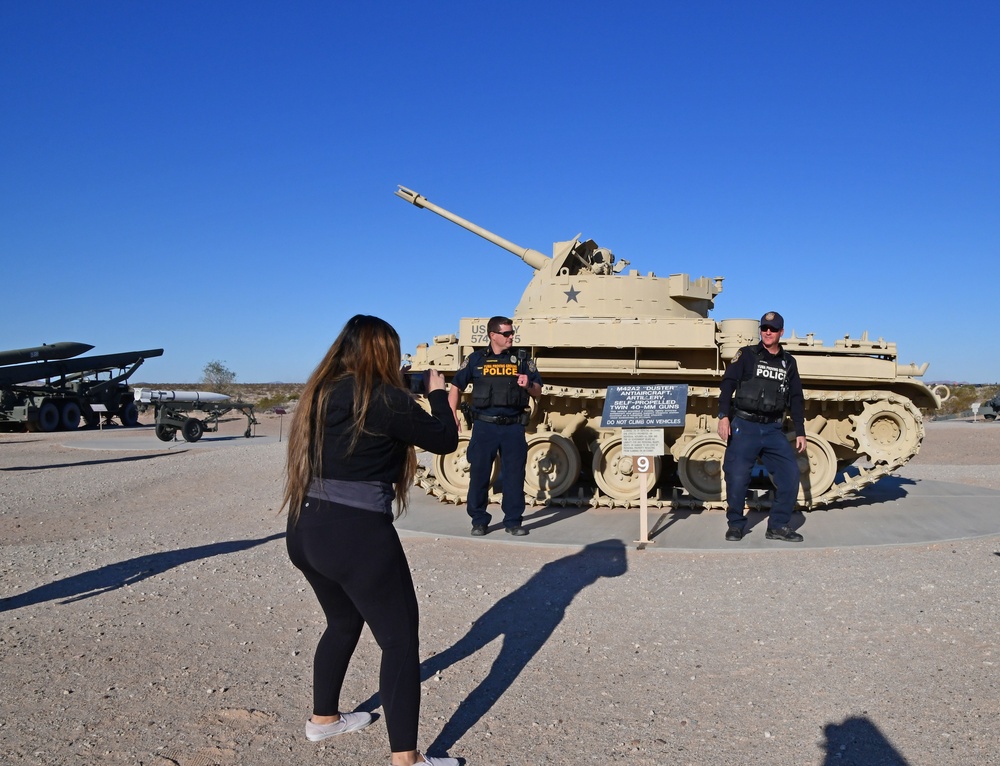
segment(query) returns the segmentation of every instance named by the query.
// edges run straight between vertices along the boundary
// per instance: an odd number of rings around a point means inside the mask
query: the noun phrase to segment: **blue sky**
[[[0,349],[70,340],[91,343],[99,353],[163,347],[132,380],[197,382],[207,361],[222,359],[241,382],[304,381],[349,315],[377,313],[398,327],[405,350],[457,329],[459,317],[512,312],[532,272],[517,258],[392,195],[399,183],[519,244],[550,253],[552,242],[583,233],[645,273],[726,277],[713,318],[754,317],[776,308],[799,335],[811,331],[826,342],[863,332],[897,342],[902,362],[930,362],[926,380],[1000,381],[997,272],[1000,267],[1000,4],[992,2],[509,2],[359,3],[335,2],[0,2],[0,251],[3,285]]]

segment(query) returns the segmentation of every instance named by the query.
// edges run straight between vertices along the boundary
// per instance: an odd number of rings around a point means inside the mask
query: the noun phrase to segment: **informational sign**
[[[658,428],[680,426],[684,425],[688,388],[686,384],[652,384],[629,386],[608,386],[602,417],[602,427],[607,428],[619,427],[624,429],[643,428]]]
[[[625,428],[622,432],[622,453],[626,456],[637,456],[660,455],[664,454],[664,437],[662,428]]]
[[[102,432],[103,430],[103,418],[99,417],[101,413],[107,413],[107,407],[102,404],[92,404],[91,407],[92,411],[98,414],[99,427]]]

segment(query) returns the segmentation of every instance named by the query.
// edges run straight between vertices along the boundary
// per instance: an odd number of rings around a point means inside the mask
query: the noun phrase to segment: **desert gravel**
[[[422,656],[426,659],[420,744],[432,754],[448,750],[472,766],[606,764],[824,764],[1000,764],[998,667],[1000,536],[917,546],[700,553],[606,547],[570,548],[405,536],[422,612]],[[68,445],[84,434],[0,434],[0,674],[0,764],[135,764],[193,766],[244,764],[388,764],[384,720],[358,733],[314,745],[301,732],[310,710],[311,656],[324,622],[313,595],[284,553],[284,519],[278,512],[285,444],[248,440],[224,448],[152,453],[80,450]],[[903,472],[906,476],[1000,488],[1000,424],[929,423],[923,451]],[[342,705],[373,707],[379,651],[366,630],[348,676]],[[264,417],[259,432],[277,433],[278,419]]]

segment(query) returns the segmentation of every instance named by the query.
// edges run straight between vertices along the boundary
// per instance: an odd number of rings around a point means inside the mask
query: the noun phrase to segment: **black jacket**
[[[411,444],[436,454],[446,454],[454,450],[458,443],[458,430],[445,390],[432,391],[426,396],[433,412],[429,415],[408,392],[393,387],[379,386],[373,391],[365,429],[352,453],[348,453],[354,409],[354,381],[350,378],[337,383],[330,396],[326,412],[323,448],[323,478],[351,481],[379,481],[392,483],[398,479],[404,463],[407,446]]]

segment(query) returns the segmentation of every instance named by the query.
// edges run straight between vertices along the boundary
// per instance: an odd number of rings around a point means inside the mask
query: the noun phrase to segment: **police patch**
[[[742,352],[742,348],[736,352],[736,353],[732,359],[733,364],[734,363],[739,359]]]
[[[466,357],[461,363],[458,369],[460,370],[465,368],[468,364],[469,360],[469,357]]]
[[[528,359],[527,364],[528,370],[533,373],[537,371],[537,366],[534,359]]]

